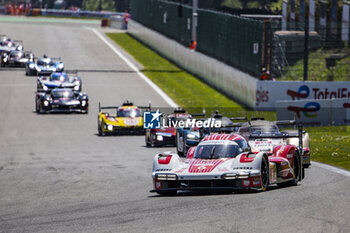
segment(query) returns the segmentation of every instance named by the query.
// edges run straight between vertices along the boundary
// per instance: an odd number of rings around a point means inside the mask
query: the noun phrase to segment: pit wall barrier
[[[205,82],[221,91],[231,98],[244,105],[250,108],[255,108],[256,104],[256,93],[258,80],[248,74],[244,73],[215,59],[197,52],[195,52],[173,40],[169,39],[162,35],[132,20],[129,20],[129,27],[128,32],[141,41],[146,44],[166,58],[174,62],[181,67],[202,78]]]
[[[197,52],[194,52],[186,47],[130,19],[128,32],[141,41],[165,57],[192,73],[200,77],[211,86],[215,87],[233,99],[251,109],[260,110],[276,110],[276,102],[286,100],[286,101],[302,99],[327,99],[350,98],[350,82],[317,82],[309,81],[305,82],[301,81],[261,81],[246,73],[242,72],[215,59]]]
[[[286,120],[293,119],[295,116],[296,121],[301,123],[304,125],[316,126],[339,125],[350,125],[350,98],[346,98],[342,99],[332,99],[312,100],[282,101],[276,101],[277,120]]]

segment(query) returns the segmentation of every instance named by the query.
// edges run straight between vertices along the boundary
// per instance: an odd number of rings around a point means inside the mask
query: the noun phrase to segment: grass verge
[[[235,102],[198,79],[170,62],[142,44],[127,34],[123,33],[106,33],[112,39],[144,66],[142,72],[146,75],[156,84],[162,89],[176,102],[181,106],[188,109],[205,107],[211,109],[218,109],[226,115],[231,116],[243,116],[246,111],[249,118],[252,115],[264,117],[270,120],[275,120],[276,117],[274,112],[266,112],[248,111]],[[309,133],[311,139],[310,143],[312,160],[321,162],[341,167],[350,170],[350,126],[333,126],[331,127],[308,127],[304,129]]]

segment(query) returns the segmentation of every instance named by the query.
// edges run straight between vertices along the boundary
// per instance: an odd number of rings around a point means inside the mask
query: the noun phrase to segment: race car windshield
[[[50,66],[54,64],[52,61],[53,60],[48,59],[42,60],[44,59],[39,59],[41,60],[38,60],[37,64],[41,66],[47,65],[51,65]]]
[[[52,92],[51,93],[54,98],[72,98],[73,96],[73,92],[70,90],[62,90],[56,89],[58,90],[52,90]]]
[[[239,154],[243,152],[243,149],[241,148],[236,144],[214,144],[212,145],[199,145],[196,149],[194,156],[194,158],[203,159],[209,159],[228,158],[233,158],[237,156]]]
[[[14,52],[10,54],[10,57],[13,58],[20,58],[24,55],[23,54],[22,52]]]
[[[53,81],[68,82],[69,80],[69,78],[67,74],[65,74],[55,73],[51,75],[50,80]]]
[[[141,117],[141,113],[139,109],[118,109],[117,113],[117,117]]]
[[[279,133],[279,128],[277,126],[273,125],[268,125],[264,126],[257,126],[251,127],[251,134],[266,134],[275,133]]]

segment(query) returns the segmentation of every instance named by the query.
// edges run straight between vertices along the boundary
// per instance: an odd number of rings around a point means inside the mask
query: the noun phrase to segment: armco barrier
[[[215,59],[197,52],[193,52],[187,48],[173,40],[171,40],[160,34],[143,26],[135,21],[131,20],[130,19],[128,32],[147,45],[185,69],[202,78],[204,81],[220,90],[233,99],[250,108],[254,108],[256,106],[255,102],[256,98],[255,97],[257,86],[257,80],[253,77],[221,62]]]
[[[303,125],[312,125],[316,126],[325,125],[350,125],[350,98],[344,99],[329,99],[315,100],[311,99],[307,100],[283,101],[276,101],[277,119],[280,120],[287,120],[295,118],[297,122],[303,123]]]

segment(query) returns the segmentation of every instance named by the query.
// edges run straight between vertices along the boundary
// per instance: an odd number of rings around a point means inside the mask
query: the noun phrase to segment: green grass
[[[161,88],[174,100],[181,106],[185,108],[191,108],[195,107],[199,109],[204,107],[211,109],[219,109],[224,114],[230,116],[242,116],[247,111],[248,118],[253,115],[264,117],[270,120],[276,120],[275,112],[266,112],[248,111],[235,102],[228,98],[190,74],[181,69],[145,46],[127,34],[123,33],[107,33],[108,36],[116,42],[137,60],[145,68],[141,71],[148,76],[151,80]],[[304,129],[309,133],[310,137],[311,159],[317,161],[341,167],[350,170],[350,126],[334,126],[330,127],[309,127]]]
[[[332,126],[328,127],[316,127],[304,128],[309,133],[310,137],[310,144],[311,158],[312,160],[321,162],[344,168],[350,170],[350,126],[339,126],[335,127]]]

